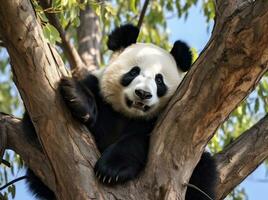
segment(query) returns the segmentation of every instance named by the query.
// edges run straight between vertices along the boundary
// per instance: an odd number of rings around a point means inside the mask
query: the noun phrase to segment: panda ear
[[[112,31],[112,33],[108,36],[108,40],[107,44],[109,49],[115,51],[125,48],[136,42],[137,39],[139,34],[139,28],[131,24],[127,24],[122,26],[121,26]]]
[[[184,72],[188,71],[190,69],[192,62],[192,54],[188,45],[185,43],[179,40],[174,43],[173,47],[170,52],[171,54],[174,58],[179,69],[180,69]]]

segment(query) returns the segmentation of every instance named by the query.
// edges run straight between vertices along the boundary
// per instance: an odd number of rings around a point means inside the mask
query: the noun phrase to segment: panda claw
[[[100,180],[101,176],[101,174],[99,174],[97,178]]]
[[[71,99],[68,101],[73,102],[77,99],[73,98],[75,99]]]
[[[104,182],[105,184],[106,176],[104,176],[103,180],[103,184]]]
[[[116,176],[115,182],[116,181],[117,183],[119,176]]]
[[[98,177],[98,173],[100,172],[96,171],[95,176]]]
[[[89,120],[88,119],[91,117],[89,116],[91,115],[87,114],[86,115],[82,117],[85,122]]]
[[[110,183],[112,179],[112,177],[110,177],[108,181],[108,183]]]

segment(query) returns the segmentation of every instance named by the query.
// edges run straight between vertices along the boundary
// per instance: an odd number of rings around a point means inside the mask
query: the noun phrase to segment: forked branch
[[[46,157],[42,152],[39,146],[36,145],[28,135],[23,128],[21,120],[13,116],[2,113],[0,113],[0,136],[6,135],[6,140],[5,145],[6,149],[9,149],[14,151],[21,156],[28,166],[30,166],[36,174],[40,176],[45,183],[49,183],[50,187],[55,190],[55,181],[52,175],[51,167]]]
[[[104,187],[95,180],[92,168],[99,156],[93,141],[86,130],[74,121],[62,102],[57,91],[57,85],[62,75],[67,74],[61,62],[57,62],[58,56],[43,38],[41,29],[36,19],[28,0],[14,0],[12,1],[2,1],[0,5],[0,30],[6,44],[10,56],[16,84],[34,123],[38,135],[42,144],[44,152],[50,164],[56,181],[56,194],[58,199],[109,199],[113,198],[124,199],[184,199],[185,187],[197,162],[205,146],[219,125],[226,119],[229,114],[238,104],[256,85],[267,69],[268,57],[268,0],[259,0],[248,6],[238,9],[237,1],[233,1],[225,8],[231,12],[216,22],[215,29],[211,40],[190,71],[166,110],[162,115],[152,137],[148,164],[145,172],[138,179],[120,187]],[[226,4],[218,5],[220,13]]]

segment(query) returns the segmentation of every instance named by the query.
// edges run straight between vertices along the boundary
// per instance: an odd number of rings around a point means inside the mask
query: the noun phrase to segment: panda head
[[[192,56],[188,46],[184,43],[180,41],[176,41],[171,51],[169,52],[155,45],[146,43],[136,43],[139,31],[139,29],[132,25],[124,25],[114,30],[109,37],[108,42],[108,49],[115,51],[115,56],[111,60],[108,66],[102,70],[100,81],[101,93],[105,100],[112,105],[115,110],[130,117],[137,118],[150,118],[156,116],[167,103],[176,90],[183,78],[186,71],[190,68],[192,60]]]

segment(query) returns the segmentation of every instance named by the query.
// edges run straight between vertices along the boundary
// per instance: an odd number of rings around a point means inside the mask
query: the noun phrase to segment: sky
[[[213,23],[207,25],[206,20],[202,13],[201,5],[200,4],[190,9],[188,17],[186,21],[184,18],[178,19],[176,17],[167,20],[170,31],[170,42],[173,43],[179,39],[184,41],[188,43],[192,47],[196,48],[199,53],[200,53],[206,44],[209,39],[210,35],[210,31],[212,30]],[[268,178],[265,183],[265,181],[259,181],[265,179],[267,174],[265,167],[262,164],[259,168],[244,181],[243,181],[239,187],[245,188],[249,200],[266,200],[268,195]],[[34,198],[30,195],[25,186],[25,181],[21,181],[15,184],[17,189],[15,200],[33,200]],[[22,171],[18,175],[18,176],[22,175],[26,172]]]

